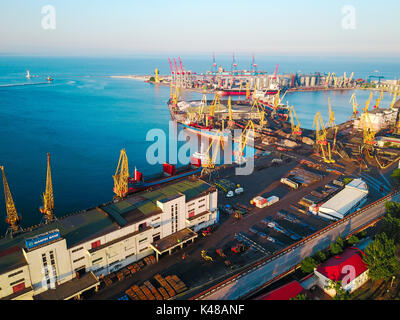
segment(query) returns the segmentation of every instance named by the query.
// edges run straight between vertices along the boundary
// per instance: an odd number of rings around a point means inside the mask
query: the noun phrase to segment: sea
[[[148,161],[146,155],[149,149],[156,141],[152,140],[152,131],[165,132],[167,145],[165,156],[169,161],[169,142],[170,116],[167,105],[171,88],[147,83],[140,80],[115,78],[110,76],[129,75],[151,75],[157,67],[162,75],[170,72],[167,56],[95,57],[52,57],[0,56],[0,165],[3,165],[17,210],[22,217],[22,226],[26,227],[40,222],[42,216],[38,209],[42,204],[41,197],[45,187],[46,169],[46,154],[50,152],[56,216],[61,216],[110,201],[113,196],[113,180],[121,149],[126,148],[131,172],[134,167],[147,176],[162,170],[162,164]],[[400,79],[400,61],[393,59],[322,58],[308,57],[260,57],[257,61],[259,70],[273,72],[279,62],[279,72],[334,72],[338,74],[355,72],[356,78],[365,78],[371,75],[383,76],[387,79]],[[330,97],[337,124],[346,121],[352,113],[352,107],[349,101],[352,91],[330,92],[306,92],[288,93],[283,101],[294,106],[302,127],[312,128],[315,112],[320,111],[324,120],[328,121],[328,97]],[[207,56],[181,56],[185,68],[197,73],[201,73],[211,69],[212,58]],[[362,107],[369,96],[369,91],[357,91],[357,100]],[[239,68],[249,69],[251,57],[238,57]],[[230,56],[225,56],[215,62],[229,70],[231,66]],[[0,217],[5,219],[6,215],[3,192],[0,192]],[[200,99],[201,94],[185,92],[183,99]],[[393,99],[386,93],[380,107],[388,107]],[[0,222],[0,233],[4,233],[6,226],[5,222]],[[27,69],[33,77],[29,80],[25,77]],[[47,84],[47,75],[55,80]],[[375,93],[374,100],[380,94]]]

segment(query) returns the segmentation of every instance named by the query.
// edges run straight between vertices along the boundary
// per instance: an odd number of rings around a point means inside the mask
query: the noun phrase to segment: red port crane
[[[273,79],[276,80],[277,78],[277,74],[279,66],[279,64],[277,64],[274,75]]]
[[[181,73],[183,76],[185,74],[183,65],[180,57],[178,57],[180,65]]]

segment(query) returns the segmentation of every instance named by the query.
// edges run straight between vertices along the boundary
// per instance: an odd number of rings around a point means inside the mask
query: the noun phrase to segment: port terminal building
[[[367,184],[361,179],[354,179],[349,183],[340,191],[326,202],[319,206],[317,214],[320,216],[330,220],[339,220],[343,218],[347,215],[355,211],[366,202],[367,198],[369,192]]]
[[[9,300],[26,299],[44,300],[51,299],[70,299],[78,297],[87,290],[98,290],[99,278],[135,262],[155,252],[158,259],[161,254],[169,254],[173,249],[194,241],[199,230],[218,222],[217,197],[216,188],[197,178],[189,177],[162,186],[157,189],[140,192],[121,200],[66,216],[48,224],[36,226],[12,237],[0,238],[0,298]]]

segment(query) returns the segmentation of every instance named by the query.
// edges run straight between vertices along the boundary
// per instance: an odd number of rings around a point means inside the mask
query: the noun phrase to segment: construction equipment
[[[219,256],[223,258],[226,258],[226,256],[224,252],[223,253],[223,249],[219,248],[221,249],[217,249],[216,251]]]
[[[241,243],[238,243],[236,246],[232,247],[231,246],[231,251],[237,254],[240,253],[244,252],[247,249],[245,245]]]
[[[326,78],[325,83],[325,87],[328,88],[330,84],[331,78],[331,74],[330,72]]]
[[[301,125],[298,119],[297,115],[295,111],[294,106],[291,106],[289,109],[291,119],[291,123],[292,135],[294,136],[298,135],[296,136],[302,135],[302,131],[300,127]],[[297,125],[295,125],[294,120],[295,119],[296,119]]]
[[[116,197],[123,198],[127,195],[128,191],[128,183],[129,175],[128,160],[125,149],[122,149],[120,153],[119,161],[115,175],[113,176],[114,182],[114,188],[113,190],[116,195]]]
[[[201,256],[205,261],[209,261],[213,262],[213,261],[212,257],[208,256],[206,251],[204,250],[201,251]]]
[[[50,162],[50,153],[47,153],[47,168],[46,185],[45,192],[44,192],[42,197],[43,201],[43,206],[39,208],[40,212],[44,214],[45,222],[46,223],[50,222],[54,220],[55,220],[54,211],[54,197],[53,193],[52,180]]]
[[[5,199],[6,211],[7,214],[6,223],[10,225],[5,235],[10,234],[11,237],[20,230],[21,230],[21,226],[20,228],[19,223],[21,220],[21,216],[19,216],[16,210],[15,206],[9,187],[5,174],[3,166],[0,166],[2,173],[3,182]]]

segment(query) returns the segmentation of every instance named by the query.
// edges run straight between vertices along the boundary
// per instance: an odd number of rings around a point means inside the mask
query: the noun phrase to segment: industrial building
[[[170,253],[173,248],[194,240],[197,236],[196,231],[217,222],[218,218],[217,205],[217,193],[216,188],[199,179],[191,177],[168,184],[152,191],[145,191],[126,198],[121,201],[73,214],[14,236],[0,239],[0,299],[68,299],[79,296],[82,292],[95,288],[100,284],[98,278],[122,268],[155,252],[158,256],[164,253]]]
[[[368,112],[368,116],[370,120],[371,124],[371,128],[376,132],[386,129],[391,128],[396,124],[398,109],[392,108],[394,109],[375,109]],[[356,129],[363,130],[363,124],[360,117],[359,119],[354,120],[353,126],[355,130]]]
[[[326,202],[318,207],[318,215],[325,218],[332,220],[339,220],[351,213],[357,210],[367,199],[368,193],[369,193],[367,184],[363,180],[359,179],[354,179],[349,183],[340,191]]]

